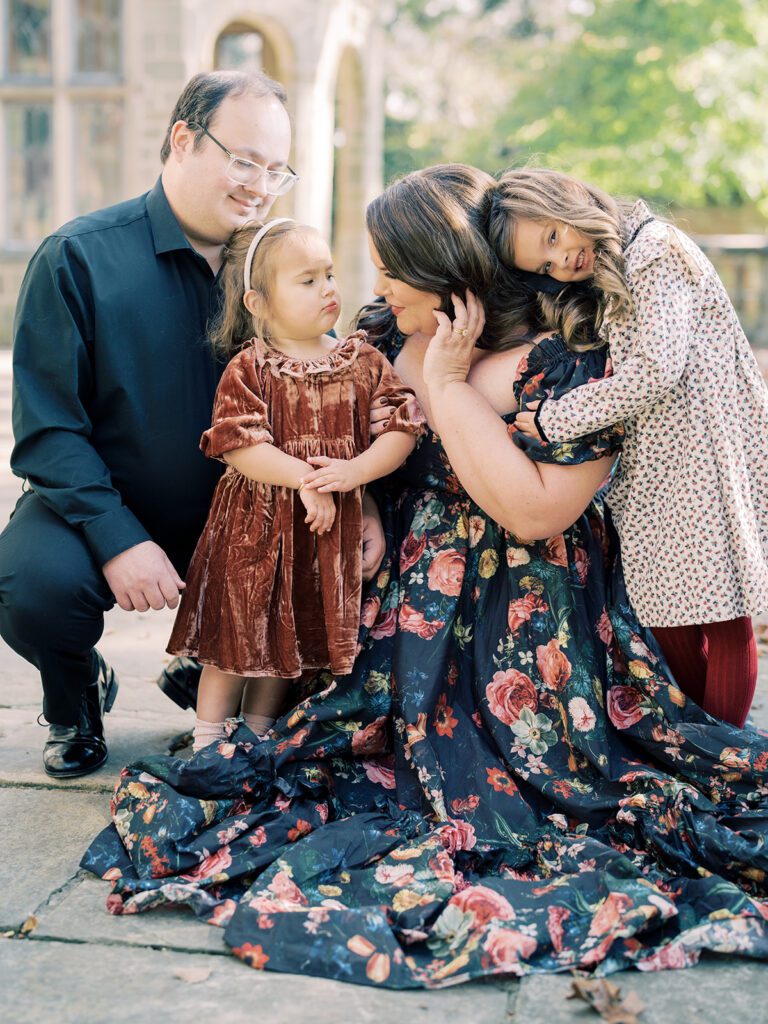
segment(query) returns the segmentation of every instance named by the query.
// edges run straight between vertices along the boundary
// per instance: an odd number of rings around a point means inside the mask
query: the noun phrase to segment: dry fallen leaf
[[[638,1017],[645,1008],[635,992],[631,992],[622,1000],[620,986],[601,978],[588,980],[577,979],[572,981],[572,989],[567,998],[577,998],[584,1001],[609,1024],[640,1024]]]
[[[19,934],[23,936],[28,934],[35,930],[38,924],[38,919],[33,915],[29,915],[19,930]]]
[[[174,976],[179,979],[191,984],[197,984],[205,981],[211,976],[211,969],[206,967],[189,967],[187,968],[179,968],[174,971]]]

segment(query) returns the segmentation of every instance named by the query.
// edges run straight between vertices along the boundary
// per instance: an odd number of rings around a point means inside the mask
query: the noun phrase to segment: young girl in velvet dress
[[[654,217],[643,201],[625,207],[598,189],[556,172],[532,168],[508,171],[500,178],[491,227],[500,257],[520,270],[540,293],[552,321],[572,343],[585,324],[597,320],[610,345],[614,376],[577,388],[556,401],[545,399],[534,411],[517,416],[517,428],[550,442],[566,442],[623,420],[626,432],[622,455],[608,498],[619,533],[627,588],[640,621],[653,629],[680,686],[702,707],[716,717],[743,726],[752,700],[757,676],[757,656],[751,616],[768,608],[768,391],[726,291],[710,261],[693,241],[675,227]]]
[[[286,698],[286,682],[309,670],[328,668],[335,674],[349,673],[354,661],[359,623],[362,570],[362,491],[365,484],[395,470],[413,449],[423,421],[412,392],[401,384],[387,360],[358,332],[340,340],[328,335],[339,315],[340,297],[327,244],[313,229],[283,218],[235,232],[225,257],[223,311],[212,341],[230,360],[217,390],[211,428],[202,436],[201,447],[206,456],[222,459],[228,466],[215,491],[209,516],[188,571],[186,587],[168,647],[170,653],[195,657],[203,663],[194,736],[195,751],[225,736],[225,720],[242,712],[247,725],[259,736],[269,730]],[[385,428],[369,446],[370,407],[383,402],[394,410]],[[311,487],[302,479],[312,473]]]

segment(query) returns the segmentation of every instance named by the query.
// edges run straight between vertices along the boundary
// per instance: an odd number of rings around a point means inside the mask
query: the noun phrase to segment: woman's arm
[[[613,460],[600,459],[569,466],[534,462],[518,449],[509,436],[506,425],[484,397],[466,382],[472,351],[484,325],[482,307],[469,292],[466,306],[454,295],[456,319],[453,325],[445,314],[436,311],[438,329],[428,348],[423,365],[423,374],[431,405],[433,422],[456,474],[469,495],[485,512],[506,529],[525,540],[543,539],[560,533],[575,522],[608,475]]]
[[[544,539],[562,532],[577,520],[608,475],[613,459],[605,458],[569,466],[540,463],[530,460],[511,440],[505,424],[482,395],[464,381],[433,381],[427,382],[434,424],[457,477],[469,495],[490,517],[522,540]]]

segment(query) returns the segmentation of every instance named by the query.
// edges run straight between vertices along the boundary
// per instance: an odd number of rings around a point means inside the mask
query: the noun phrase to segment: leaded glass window
[[[75,26],[75,56],[74,69],[77,74],[97,74],[101,76],[118,77],[121,71],[120,33],[121,25],[121,0],[74,0]]]
[[[6,204],[8,241],[12,244],[35,244],[52,229],[53,186],[52,165],[52,108],[49,103],[6,103],[6,127],[8,188],[10,201]]]
[[[232,26],[221,34],[218,38],[215,51],[215,67],[223,70],[256,71],[264,70],[264,41],[262,36],[259,32],[247,27]]]
[[[52,74],[51,43],[51,0],[6,0],[4,13],[7,20],[7,42],[6,63],[8,78],[50,79]]]
[[[123,197],[121,169],[123,110],[121,102],[79,102],[74,105],[75,159],[75,213],[80,214],[117,202]]]

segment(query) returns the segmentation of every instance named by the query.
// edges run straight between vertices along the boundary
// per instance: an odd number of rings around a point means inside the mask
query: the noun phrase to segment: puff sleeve
[[[397,431],[413,434],[418,438],[425,432],[425,418],[413,391],[402,382],[389,361],[377,350],[366,344],[366,349],[372,364],[373,381],[374,389],[369,402],[372,407],[385,398],[387,405],[392,406],[395,410],[381,433]]]
[[[560,336],[552,336],[541,341],[520,363],[514,386],[515,395],[522,410],[532,403],[546,399],[559,399],[588,383],[610,377],[611,370],[605,346],[583,352],[573,352]],[[516,430],[513,422],[509,428],[513,442],[534,461],[566,465],[572,465],[607,457],[619,448],[624,436],[623,424],[617,423],[574,441],[542,441],[530,438]]]
[[[227,452],[265,442],[274,443],[268,416],[268,408],[263,399],[253,349],[249,348],[243,350],[234,357],[224,371],[215,396],[211,428],[202,435],[200,448],[207,457],[220,459]]]

